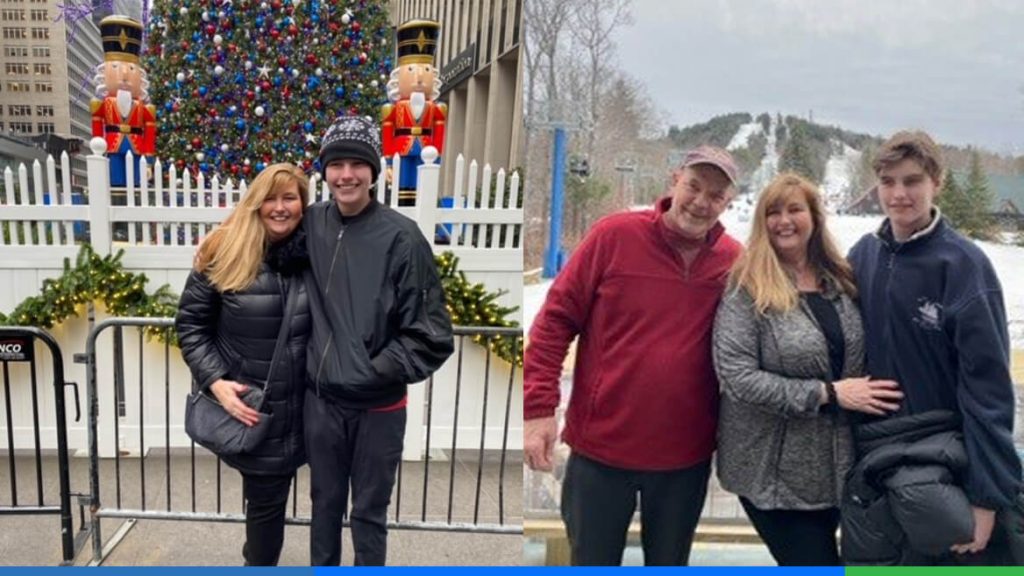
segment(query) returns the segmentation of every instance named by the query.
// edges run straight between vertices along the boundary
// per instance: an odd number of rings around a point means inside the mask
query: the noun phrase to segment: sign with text
[[[477,53],[475,44],[472,44],[460,53],[441,69],[439,78],[442,82],[440,93],[443,94],[457,86],[461,82],[472,74],[476,69],[476,61]]]

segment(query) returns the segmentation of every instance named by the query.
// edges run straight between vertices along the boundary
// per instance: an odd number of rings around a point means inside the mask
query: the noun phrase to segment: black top
[[[831,371],[833,381],[839,380],[844,370],[845,358],[845,345],[844,336],[839,316],[832,302],[816,292],[808,292],[803,294],[825,336],[828,348]]]

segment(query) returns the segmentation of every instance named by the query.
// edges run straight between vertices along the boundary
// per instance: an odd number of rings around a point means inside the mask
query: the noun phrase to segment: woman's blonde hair
[[[256,177],[233,211],[200,245],[194,264],[195,271],[205,272],[212,284],[222,292],[244,290],[255,280],[265,255],[267,240],[266,230],[258,213],[265,199],[274,191],[293,183],[298,187],[303,209],[308,205],[309,180],[297,166],[287,163],[279,163],[267,167]]]
[[[806,179],[794,173],[787,172],[779,175],[769,184],[761,194],[757,204],[751,232],[744,252],[734,265],[730,275],[730,286],[746,289],[753,299],[758,312],[763,314],[770,309],[781,312],[792,310],[798,303],[799,294],[794,281],[782,265],[770,241],[767,225],[767,212],[775,207],[782,207],[796,195],[802,195],[809,208],[813,223],[813,230],[808,242],[808,264],[819,277],[833,279],[842,291],[852,297],[857,296],[852,269],[837,248],[834,240],[825,225],[826,217],[820,193],[815,185]]]

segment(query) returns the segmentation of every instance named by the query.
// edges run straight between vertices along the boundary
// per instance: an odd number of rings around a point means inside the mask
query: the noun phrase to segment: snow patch
[[[759,133],[763,133],[763,127],[759,121],[755,121],[742,125],[725,148],[730,151],[748,147],[750,137]]]
[[[856,171],[862,156],[861,152],[837,140],[833,140],[833,146],[842,146],[842,153],[831,155],[826,164],[825,171],[821,187],[827,208],[833,212],[846,204],[859,192],[852,189]]]

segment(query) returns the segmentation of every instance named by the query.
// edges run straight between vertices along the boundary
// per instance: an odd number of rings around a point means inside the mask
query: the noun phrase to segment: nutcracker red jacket
[[[559,402],[562,365],[572,338],[579,336],[571,391],[562,438],[575,452],[608,465],[631,470],[656,471],[680,469],[708,460],[714,451],[718,406],[718,385],[712,363],[711,344],[712,325],[731,265],[739,255],[742,247],[717,223],[689,267],[679,255],[683,239],[668,229],[661,218],[671,201],[664,197],[653,210],[615,214],[598,221],[554,282],[530,330],[524,368],[524,418],[531,419],[553,415]]]

